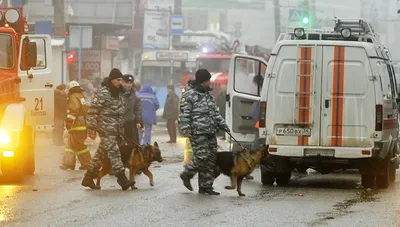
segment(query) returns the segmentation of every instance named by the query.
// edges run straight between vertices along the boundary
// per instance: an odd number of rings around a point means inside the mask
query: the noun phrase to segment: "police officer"
[[[217,140],[216,135],[218,127],[225,131],[230,131],[221,115],[219,114],[218,109],[212,97],[209,92],[211,90],[210,83],[211,74],[205,69],[201,69],[196,72],[194,84],[195,88],[185,93],[182,97],[180,107],[179,123],[181,131],[185,137],[189,137],[193,151],[193,158],[192,162],[185,166],[184,170],[180,176],[186,188],[192,191],[193,189],[189,180],[198,172],[199,190],[200,194],[219,195],[220,193],[214,191],[212,186],[215,178],[214,172],[217,156]]]
[[[121,160],[119,145],[124,144],[123,138],[125,109],[124,90],[123,92],[122,82],[123,76],[120,70],[114,68],[111,71],[107,81],[104,81],[104,86],[99,89],[94,95],[89,109],[87,121],[88,131],[89,137],[94,138],[96,137],[96,132],[98,132],[101,139],[98,150],[96,152],[89,165],[81,185],[93,189],[101,189],[94,184],[93,180],[97,175],[100,168],[104,162],[109,161],[111,162],[113,173],[118,179],[117,181],[124,191],[135,184],[128,180],[125,174],[125,169]]]
[[[125,89],[125,93],[126,111],[124,121],[124,125],[125,139],[129,146],[135,145],[139,145],[139,140],[138,129],[143,130],[142,113],[141,103],[140,99],[136,95],[134,87],[134,79],[133,75],[127,74],[123,78],[123,85]]]
[[[68,100],[68,104],[67,117],[65,121],[65,124],[68,131],[68,140],[67,144],[63,158],[63,162],[60,168],[64,170],[69,168],[74,170],[76,161],[75,155],[77,155],[81,165],[79,169],[84,170],[86,169],[91,159],[91,156],[88,147],[84,143],[87,137],[86,118],[88,110],[88,104],[85,95],[83,94],[84,90],[80,87],[79,83],[75,81],[71,81],[69,85]]]

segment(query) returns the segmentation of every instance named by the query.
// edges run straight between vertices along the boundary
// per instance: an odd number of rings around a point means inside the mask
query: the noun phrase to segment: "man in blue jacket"
[[[152,87],[148,84],[143,84],[142,90],[138,93],[137,97],[141,100],[142,110],[142,120],[144,124],[144,135],[141,133],[139,133],[139,139],[141,142],[141,144],[151,144],[151,138],[152,126],[157,124],[156,112],[159,108],[160,107],[159,102],[156,95],[154,93]]]

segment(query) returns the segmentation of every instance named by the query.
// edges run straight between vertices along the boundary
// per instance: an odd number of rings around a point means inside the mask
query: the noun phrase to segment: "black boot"
[[[209,188],[199,188],[199,193],[201,194],[216,195],[220,195],[220,194],[219,192],[215,192],[213,189]]]
[[[88,171],[87,171],[83,180],[81,184],[82,186],[91,188],[92,189],[101,189],[101,187],[96,185],[95,184],[93,180],[95,175],[92,173]]]
[[[191,177],[186,176],[183,172],[180,176],[180,177],[183,181],[184,186],[188,189],[188,190],[193,191],[193,189],[191,185],[190,178]]]
[[[253,176],[249,175],[248,175],[244,177],[248,180],[253,180],[255,178]]]
[[[122,187],[122,190],[126,190],[130,188],[132,186],[134,186],[135,182],[130,182],[127,178],[124,171],[120,172],[114,175],[118,178],[117,180],[118,184]]]

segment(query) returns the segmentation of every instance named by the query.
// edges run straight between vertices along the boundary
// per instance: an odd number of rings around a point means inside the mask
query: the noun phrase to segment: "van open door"
[[[58,75],[54,74],[51,69],[52,59],[52,54],[51,39],[49,35],[23,35],[22,40],[29,41],[30,45],[33,44],[36,54],[36,65],[32,67],[27,67],[21,54],[19,55],[18,74],[21,79],[20,89],[21,97],[25,99],[23,103],[26,111],[26,124],[31,126],[42,125],[53,125],[54,107],[54,87],[53,87],[55,79]],[[24,53],[29,49],[28,45],[24,45],[24,42],[21,42],[20,53]]]
[[[256,122],[253,116],[256,106],[260,99],[261,90],[262,86],[262,82],[266,72],[267,62],[260,58],[256,57],[252,57],[245,55],[234,55],[230,61],[227,91],[226,102],[226,120],[228,125],[231,130],[232,136],[244,146],[250,148],[254,143],[257,130],[255,127]],[[232,147],[233,150],[237,150],[239,146],[227,135],[228,141],[231,141]]]

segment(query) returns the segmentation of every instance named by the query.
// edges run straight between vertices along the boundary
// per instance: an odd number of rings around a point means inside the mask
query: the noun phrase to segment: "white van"
[[[257,65],[268,65],[263,60],[242,55],[233,56],[228,83],[227,108],[227,120],[231,127],[234,137],[244,143],[253,143],[255,131],[250,129],[251,116],[250,111],[260,99],[260,139],[262,143],[268,144],[271,157],[267,166],[261,166],[263,184],[271,185],[276,181],[278,185],[289,184],[292,170],[312,168],[324,174],[340,169],[359,169],[362,176],[362,186],[385,188],[395,179],[398,130],[398,114],[396,102],[397,91],[393,67],[387,50],[377,41],[377,37],[369,23],[363,20],[349,21],[337,20],[335,31],[327,32],[318,31],[308,32],[303,29],[297,29],[292,33],[286,33],[284,40],[278,42],[273,49],[266,72],[257,74],[265,78],[260,92],[259,85],[252,83],[254,76],[240,72],[236,66],[238,61],[248,60]]]

